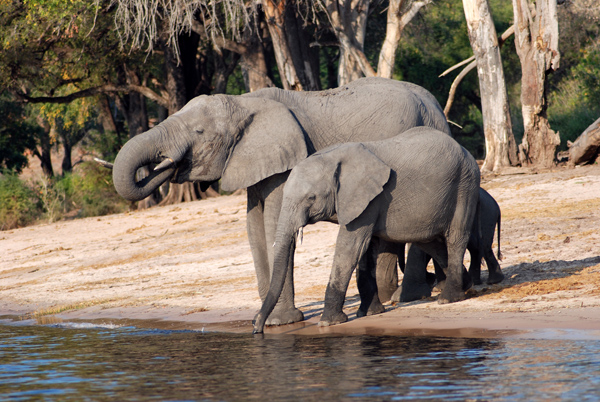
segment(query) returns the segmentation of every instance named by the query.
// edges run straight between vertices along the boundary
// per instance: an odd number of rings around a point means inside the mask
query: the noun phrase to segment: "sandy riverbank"
[[[59,320],[99,320],[175,329],[202,329],[251,332],[250,321],[260,306],[252,260],[246,234],[245,195],[236,195],[118,215],[59,222],[0,232],[0,315],[31,317],[41,323]],[[511,330],[546,329],[582,329],[600,333],[600,165],[572,169],[558,168],[541,174],[517,168],[501,175],[485,177],[482,184],[497,200],[503,212],[501,243],[503,258],[501,265],[507,279],[499,285],[475,287],[466,301],[449,305],[438,305],[435,298],[388,307],[388,313],[354,320],[354,313],[358,307],[358,294],[355,283],[351,283],[345,307],[352,320],[348,323],[321,330],[314,326],[319,317],[334,250],[337,226],[325,222],[307,227],[296,255],[296,303],[305,313],[309,323],[280,327],[269,332],[318,333],[438,334],[460,336],[489,336]]]

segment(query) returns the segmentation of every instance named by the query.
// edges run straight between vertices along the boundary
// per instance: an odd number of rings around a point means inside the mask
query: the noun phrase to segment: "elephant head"
[[[289,260],[293,251],[297,233],[308,224],[331,219],[337,214],[337,219],[340,225],[359,224],[358,220],[373,199],[379,195],[390,178],[391,168],[363,145],[359,143],[350,143],[335,146],[317,153],[297,165],[292,171],[285,185],[283,202],[277,228],[274,259],[274,269],[269,291],[255,322],[254,331],[258,333],[262,332],[266,319],[273,309],[282,291]]]
[[[275,101],[260,98],[220,95],[194,97],[186,106],[152,129],[129,140],[118,153],[113,170],[114,185],[118,193],[126,199],[134,201],[144,199],[166,180],[181,183],[187,181],[212,182],[222,178],[221,187],[227,191],[248,187],[272,175],[287,171],[307,157],[307,148],[302,128],[287,107]],[[137,169],[152,163],[157,165],[149,176],[139,181],[135,180]]]

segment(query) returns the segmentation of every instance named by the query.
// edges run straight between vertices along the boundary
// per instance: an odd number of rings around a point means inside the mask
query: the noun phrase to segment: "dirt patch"
[[[90,218],[29,227],[0,233],[0,314],[26,314],[39,317],[57,316],[63,319],[116,318],[166,320],[191,328],[204,323],[243,320],[246,324],[234,327],[248,329],[247,323],[260,306],[253,264],[246,233],[246,197],[242,194],[98,218]],[[353,321],[327,331],[360,331],[370,328],[420,329],[429,328],[484,328],[571,327],[600,328],[600,165],[574,169],[560,168],[544,172],[510,169],[501,175],[484,176],[482,184],[498,202],[502,210],[501,265],[507,279],[499,285],[480,285],[471,290],[466,301],[449,305],[438,305],[434,298],[387,307],[388,313],[354,320],[359,300],[354,278],[350,286],[345,309]],[[308,319],[308,323],[271,331],[317,331],[311,327],[319,317],[335,248],[337,225],[320,223],[306,228],[295,257],[296,303]]]

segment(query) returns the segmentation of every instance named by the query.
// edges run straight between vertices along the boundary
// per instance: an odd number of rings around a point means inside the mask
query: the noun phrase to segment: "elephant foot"
[[[357,313],[357,317],[361,317],[379,314],[385,312],[385,308],[378,299],[377,301],[371,303],[371,304],[368,308],[364,309],[362,305],[358,310]]]
[[[504,274],[501,272],[493,272],[495,273],[490,273],[488,277],[487,284],[492,285],[492,284],[496,284],[502,282],[505,278]]]
[[[328,313],[324,312],[321,317],[320,321],[317,325],[320,327],[325,327],[346,322],[349,320],[346,314],[342,312],[334,313]]]
[[[398,286],[397,290],[394,293],[391,297],[391,299],[390,299],[392,303],[396,303],[400,302],[400,299],[402,291],[402,286]]]
[[[420,284],[422,285],[406,286],[401,286],[401,290],[399,298],[399,302],[408,302],[430,297],[431,295],[431,288],[429,284]]]
[[[266,320],[265,325],[270,326],[276,326],[289,324],[305,320],[302,312],[297,308],[289,309],[278,309],[276,307]]]
[[[483,283],[480,276],[479,275],[475,276],[471,275],[472,283],[474,285],[481,285]]]
[[[445,304],[452,303],[460,301],[467,299],[466,298],[464,291],[458,290],[452,290],[449,286],[445,286],[444,289],[438,298],[438,304]]]

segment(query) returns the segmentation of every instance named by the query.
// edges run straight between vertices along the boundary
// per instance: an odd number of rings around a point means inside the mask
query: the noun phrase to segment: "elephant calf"
[[[445,134],[431,128],[419,127],[387,140],[359,143],[348,143],[328,148],[311,156],[293,168],[285,185],[282,206],[277,226],[273,275],[268,293],[255,322],[254,332],[261,332],[281,293],[295,242],[295,234],[305,225],[332,218],[336,215],[340,225],[330,280],[326,290],[324,310],[319,325],[325,326],[348,321],[342,309],[348,285],[354,268],[364,256],[372,237],[399,243],[413,242],[424,250],[446,269],[446,285],[438,300],[441,304],[463,300],[465,295],[462,289],[462,264],[477,206],[480,177],[478,165],[472,156],[454,140]]]
[[[497,227],[498,234],[498,258],[500,258],[500,236],[501,214],[500,207],[492,196],[485,190],[480,187],[478,205],[479,213],[475,215],[467,248],[471,256],[471,261],[468,272],[470,277],[463,278],[463,285],[464,289],[470,288],[472,284],[478,285],[482,283],[481,276],[481,258],[485,259],[488,270],[487,284],[494,284],[499,283],[504,279],[504,275],[492,249],[494,236]],[[421,299],[430,295],[431,287],[437,279],[438,288],[442,288],[445,280],[445,275],[438,264],[434,262],[436,275],[426,273],[431,257],[421,249],[411,246],[406,264],[406,269],[410,275],[405,275],[401,285],[391,298],[391,302],[408,302]],[[425,271],[427,284],[414,282],[416,279],[412,272]],[[423,279],[422,274],[418,278]]]

